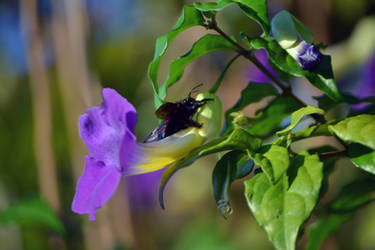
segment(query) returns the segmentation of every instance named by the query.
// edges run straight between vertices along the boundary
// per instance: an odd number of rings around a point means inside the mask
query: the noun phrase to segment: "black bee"
[[[192,92],[202,85],[202,83],[193,88],[190,92],[187,98],[183,99],[174,103],[168,102],[162,105],[157,109],[155,113],[157,117],[163,120],[158,127],[153,130],[150,134],[144,141],[144,143],[152,142],[160,140],[180,131],[189,127],[195,127],[200,128],[202,125],[192,119],[193,115],[197,112],[198,108],[202,107],[204,105],[209,101],[214,99],[208,98],[198,101],[191,97]]]

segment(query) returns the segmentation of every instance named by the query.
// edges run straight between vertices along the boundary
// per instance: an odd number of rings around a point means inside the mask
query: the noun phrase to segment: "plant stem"
[[[319,158],[322,159],[324,159],[337,156],[347,156],[348,152],[346,149],[341,151],[330,152],[319,154]]]
[[[251,50],[246,49],[236,42],[217,26],[216,18],[212,18],[206,26],[209,30],[210,29],[214,30],[231,43],[237,48],[237,52],[244,57],[250,61],[270,79],[274,82],[276,86],[282,90],[282,95],[287,96],[292,98],[302,106],[305,107],[308,105],[298,97],[292,93],[290,86],[285,86],[282,82],[269,72],[267,68],[253,55]],[[327,122],[326,121],[323,115],[317,114],[310,115],[318,122],[323,123]]]

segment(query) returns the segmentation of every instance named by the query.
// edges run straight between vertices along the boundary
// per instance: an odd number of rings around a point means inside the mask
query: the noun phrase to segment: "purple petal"
[[[103,110],[103,114],[110,125],[120,131],[123,131],[125,127],[133,133],[134,133],[135,126],[137,122],[137,118],[136,111],[133,105],[124,98],[114,90],[109,88],[106,88],[102,90],[103,102],[101,107]]]
[[[297,60],[300,64],[303,70],[310,70],[312,69],[320,63],[322,58],[322,55],[318,49],[313,45],[309,44],[304,41],[302,41],[300,47],[297,58]]]
[[[103,206],[113,195],[119,183],[120,179],[122,175],[117,167],[113,165],[107,165],[102,161],[98,161],[91,157],[86,156],[86,165],[83,173],[81,177],[79,178],[75,194],[72,205],[72,210],[77,213],[82,214],[87,213],[90,215],[89,220],[95,220],[96,216],[96,210]]]
[[[138,146],[136,142],[136,138],[133,134],[128,131],[126,131],[123,137],[120,148],[120,162],[121,170],[124,175],[130,175],[134,174],[134,170],[133,166],[136,166],[137,163],[141,162],[144,156],[142,149]]]
[[[105,162],[107,165],[112,164],[119,165],[119,150],[123,134],[111,126],[108,125],[103,118],[102,109],[96,107],[90,108],[92,109],[87,110],[86,114],[82,115],[79,120],[80,133],[81,137],[85,143],[92,157],[93,157],[97,160]]]
[[[107,164],[112,164],[119,165],[119,154],[120,148],[125,132],[130,131],[133,135],[137,120],[136,111],[132,104],[131,104],[114,90],[106,88],[108,89],[103,89],[103,102],[101,107],[94,107],[86,111],[86,114],[82,115],[79,120],[80,134],[87,146],[90,153],[95,159],[103,161]]]

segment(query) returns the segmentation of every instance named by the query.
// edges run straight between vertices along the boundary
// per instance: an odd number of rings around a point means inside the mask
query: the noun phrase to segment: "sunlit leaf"
[[[264,173],[259,173],[252,178],[245,181],[245,193],[249,207],[260,226],[264,228],[267,233],[268,237],[276,248],[280,250],[294,250],[296,247],[297,236],[301,226],[310,215],[318,199],[323,176],[322,171],[323,164],[319,160],[318,155],[310,155],[305,152],[293,158],[287,174],[283,174],[279,181],[272,185]]]
[[[250,173],[253,168],[254,164],[253,160],[247,160],[247,155],[242,151],[231,151],[223,156],[216,164],[212,176],[213,193],[216,204],[220,212],[225,219],[232,211],[229,198],[229,193],[232,182],[237,179],[242,178]]]
[[[331,125],[330,128],[338,137],[344,141],[349,142],[353,142],[362,144],[375,150],[375,115],[362,114],[360,115],[348,118],[340,122],[335,125]]]
[[[175,25],[171,31],[164,35],[157,38],[156,42],[155,47],[154,57],[149,66],[148,71],[148,75],[152,83],[153,88],[155,93],[155,103],[158,107],[162,102],[158,96],[159,91],[158,80],[158,73],[161,60],[166,50],[177,35],[181,32],[193,26],[202,25],[205,23],[204,19],[201,13],[193,7],[189,6],[185,6],[180,17]]]
[[[258,151],[252,155],[254,162],[262,167],[263,172],[267,177],[271,183],[277,182],[289,167],[289,154],[287,149],[283,147],[276,145],[265,145]]]
[[[159,95],[162,100],[164,100],[167,94],[167,89],[179,80],[183,73],[186,66],[193,61],[198,58],[202,56],[215,51],[224,50],[236,50],[235,46],[223,37],[219,35],[211,34],[207,34],[194,43],[193,47],[187,53],[180,57],[174,60],[170,65],[169,72],[166,80],[160,88],[159,91]]]
[[[11,224],[33,226],[43,226],[53,230],[61,234],[65,232],[64,226],[48,204],[44,201],[37,198],[21,200],[14,204],[1,211],[0,212],[0,224]]]
[[[291,118],[291,123],[289,126],[282,130],[277,132],[279,135],[289,133],[300,121],[304,116],[316,113],[323,114],[324,114],[324,111],[321,109],[317,108],[313,106],[308,105],[307,107],[304,107],[292,113]]]
[[[244,13],[250,18],[256,21],[262,28],[267,35],[269,34],[270,30],[270,25],[268,17],[267,1],[265,0],[219,0],[216,2],[207,2],[203,3],[195,2],[193,6],[199,10],[206,12],[213,11],[219,11],[231,4],[237,4]]]
[[[361,144],[354,143],[349,145],[349,156],[353,163],[358,167],[370,173],[375,175],[375,151],[367,147],[361,145]]]
[[[241,96],[234,106],[226,111],[225,116],[226,119],[225,124],[225,128],[224,135],[228,134],[233,131],[234,127],[232,122],[234,118],[230,114],[241,110],[250,104],[258,102],[265,97],[270,96],[276,96],[278,93],[275,88],[268,84],[264,83],[258,83],[250,82],[245,89],[242,89]]]

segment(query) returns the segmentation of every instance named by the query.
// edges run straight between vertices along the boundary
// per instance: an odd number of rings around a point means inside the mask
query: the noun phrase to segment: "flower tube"
[[[273,18],[271,22],[271,26],[272,34],[278,42],[280,46],[286,50],[301,66],[303,70],[311,70],[320,63],[322,59],[322,55],[318,49],[312,44],[313,40],[313,34],[300,22],[292,15],[286,11],[281,11]]]
[[[147,173],[159,170],[182,158],[193,149],[199,146],[209,137],[217,135],[221,125],[221,104],[219,99],[211,94],[199,94],[196,100],[204,99],[209,95],[214,100],[209,102],[198,111],[197,120],[202,124],[202,128],[187,128],[158,141],[147,143],[137,143],[134,131],[137,121],[136,109],[129,102],[114,90],[106,88],[102,91],[103,101],[101,107],[94,107],[88,110],[79,118],[80,135],[87,147],[90,155],[85,157],[86,161],[85,167],[82,175],[79,179],[72,205],[72,211],[81,214],[89,213],[89,220],[96,220],[96,210],[103,206],[112,196],[116,190],[121,178],[125,176]]]

